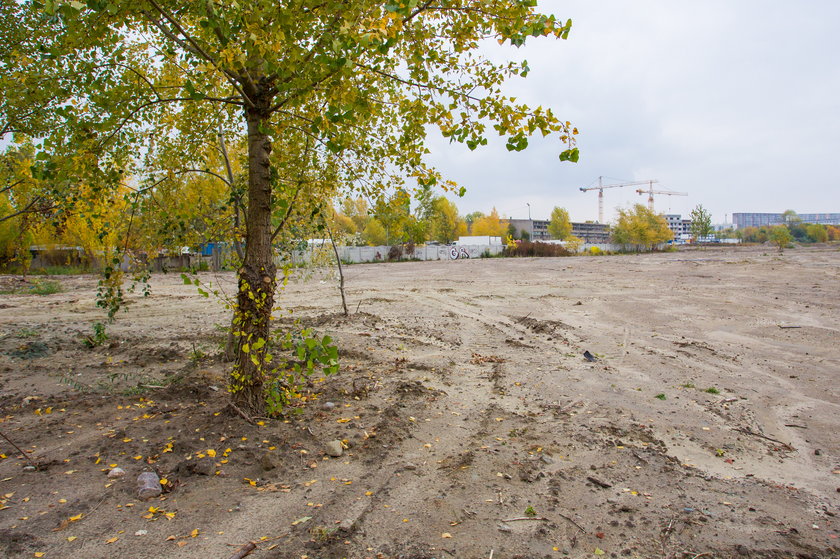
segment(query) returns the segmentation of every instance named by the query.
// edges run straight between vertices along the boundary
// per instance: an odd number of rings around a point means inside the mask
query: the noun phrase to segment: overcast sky
[[[474,152],[439,139],[432,141],[433,160],[444,173],[469,190],[463,198],[454,200],[462,213],[497,208],[503,217],[527,218],[529,202],[533,219],[547,219],[553,206],[567,207],[574,221],[597,220],[597,191],[581,192],[578,187],[595,185],[599,176],[623,180],[658,180],[657,189],[687,192],[688,196],[656,196],[655,210],[686,215],[699,203],[711,211],[714,223],[721,223],[734,212],[840,212],[840,49],[840,1],[716,0],[685,2],[666,0],[542,0],[539,10],[574,20],[569,40],[537,39],[524,48],[508,50],[515,59],[527,59],[532,70],[527,78],[510,82],[508,91],[529,103],[551,106],[559,117],[572,121],[581,131],[578,141],[582,156],[578,164],[561,163],[557,156],[561,148],[557,141],[533,141],[527,151],[509,154],[500,140]],[[605,189],[605,222],[614,219],[616,207],[648,201],[632,188]]]

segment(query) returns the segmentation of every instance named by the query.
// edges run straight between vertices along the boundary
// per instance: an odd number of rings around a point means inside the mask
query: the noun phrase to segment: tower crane
[[[648,185],[652,190],[652,184],[659,182],[656,180],[635,181],[604,185],[602,176],[599,176],[598,181],[598,186],[586,187],[580,187],[580,191],[584,192],[592,190],[598,190],[598,223],[604,223],[604,204],[603,200],[604,196],[603,191],[606,188],[610,188],[630,186],[635,186]]]
[[[648,194],[648,207],[652,213],[654,209],[654,199],[653,195],[656,194],[669,195],[688,196],[688,193],[683,192],[679,192],[660,190],[653,190],[651,185],[648,190],[638,189],[635,191],[639,194]]]

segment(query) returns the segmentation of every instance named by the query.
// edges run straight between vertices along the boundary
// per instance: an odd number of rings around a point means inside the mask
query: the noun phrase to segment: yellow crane
[[[648,194],[648,206],[652,213],[654,209],[654,194],[671,195],[688,196],[688,193],[683,192],[679,192],[660,190],[653,190],[652,185],[651,185],[648,190],[638,189],[635,191],[640,195],[644,194]]]
[[[598,223],[604,223],[604,203],[603,199],[604,197],[603,190],[607,188],[647,185],[652,189],[652,184],[659,182],[656,180],[635,181],[604,185],[602,176],[598,176],[598,186],[584,187],[580,187],[580,191],[584,192],[592,190],[598,190]]]

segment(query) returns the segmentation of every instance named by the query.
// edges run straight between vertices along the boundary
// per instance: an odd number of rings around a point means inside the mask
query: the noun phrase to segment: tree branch
[[[245,92],[231,73],[222,69],[216,59],[206,52],[186,31],[175,19],[158,4],[156,0],[147,0],[184,38],[192,47],[193,51],[209,62],[223,75],[230,84],[240,95],[246,104],[255,109],[255,104]],[[156,25],[163,31],[163,27],[159,24]],[[154,19],[149,19],[154,23]]]
[[[34,199],[23,209],[11,214],[6,216],[0,217],[0,223],[26,213],[34,213],[37,211],[42,211],[51,210],[55,208],[55,206],[51,206],[40,210],[32,208],[38,203],[43,200],[43,197],[39,196]]]

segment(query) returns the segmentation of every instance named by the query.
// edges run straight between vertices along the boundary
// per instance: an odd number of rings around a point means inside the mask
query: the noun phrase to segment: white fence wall
[[[480,258],[483,253],[487,252],[491,255],[497,255],[503,252],[503,245],[469,245],[467,246],[422,246],[416,247],[413,254],[409,255],[404,253],[402,258],[406,260],[410,259],[421,260],[452,260],[474,258]],[[391,246],[346,246],[338,248],[339,256],[343,262],[359,263],[366,262],[387,262]],[[333,257],[333,251],[331,246],[310,248],[294,254],[292,259],[295,264],[311,262],[315,251],[328,251],[329,257]]]
[[[447,246],[422,246],[416,247],[412,255],[403,254],[402,260],[412,259],[424,261],[431,260],[451,260],[480,258],[483,253],[488,252],[493,256],[500,254],[504,251],[504,246],[495,244],[491,245],[483,244],[479,245]],[[337,248],[339,255],[343,262],[355,263],[372,262],[387,262],[391,246],[345,246]],[[293,264],[310,263],[314,253],[321,252],[320,260],[331,265],[334,261],[333,248],[329,245],[312,247],[296,253],[292,257]],[[631,248],[611,243],[583,243],[579,249],[579,253],[585,253],[590,251],[591,247],[596,247],[603,252],[619,252]],[[277,265],[281,264],[278,258]]]

